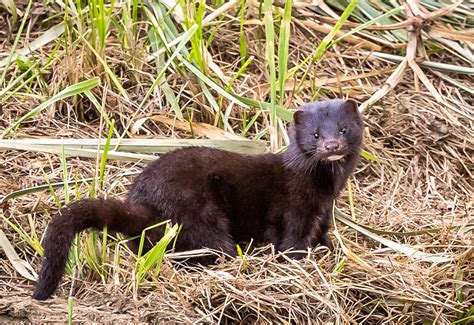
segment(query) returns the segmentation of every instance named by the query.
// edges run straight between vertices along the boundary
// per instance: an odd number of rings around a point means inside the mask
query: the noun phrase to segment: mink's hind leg
[[[221,251],[226,254],[232,256],[236,256],[236,245],[229,232],[230,226],[230,221],[222,209],[212,202],[207,202],[200,210],[194,211],[188,211],[187,215],[180,217],[183,222],[183,226],[178,236],[176,243],[176,252],[205,248],[209,248],[214,250]],[[215,263],[217,256],[213,254],[189,259],[188,263],[195,264],[209,265]]]

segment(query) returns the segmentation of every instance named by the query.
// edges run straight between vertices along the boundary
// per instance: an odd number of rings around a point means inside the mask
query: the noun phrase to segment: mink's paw
[[[333,246],[332,242],[327,234],[325,235],[324,235],[320,243],[321,246],[325,246],[326,247],[330,250],[332,251],[334,250],[334,246]]]

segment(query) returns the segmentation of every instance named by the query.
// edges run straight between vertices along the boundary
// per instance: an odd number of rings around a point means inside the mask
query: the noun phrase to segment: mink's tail
[[[154,219],[153,210],[143,205],[133,205],[129,203],[114,199],[89,199],[75,202],[62,208],[52,219],[48,226],[45,237],[43,241],[44,253],[44,260],[39,274],[39,278],[33,298],[39,300],[44,300],[50,297],[55,291],[62,277],[69,255],[71,244],[75,234],[88,228],[94,228],[100,230],[106,225],[110,231],[120,232],[130,236],[135,236],[140,234],[148,226],[152,225]]]

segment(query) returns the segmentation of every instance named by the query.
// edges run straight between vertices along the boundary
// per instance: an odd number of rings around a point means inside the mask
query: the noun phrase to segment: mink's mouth
[[[339,154],[335,154],[328,156],[324,159],[326,160],[333,161],[337,161],[342,159],[346,156],[345,155]]]
[[[321,152],[317,153],[315,158],[319,161],[324,162],[328,162],[328,163],[341,161],[342,160],[346,157],[347,153],[348,152],[340,151],[338,152],[334,152],[330,153],[326,152]]]
[[[347,148],[340,148],[339,150],[335,150],[331,151],[326,150],[318,153],[319,157],[320,157],[319,160],[323,161],[332,162],[336,162],[342,160],[347,156],[348,152],[349,151],[345,149]]]

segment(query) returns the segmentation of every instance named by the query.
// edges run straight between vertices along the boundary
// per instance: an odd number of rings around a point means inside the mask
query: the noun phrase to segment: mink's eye
[[[344,135],[346,132],[347,131],[346,128],[342,128],[339,130],[339,134]]]
[[[319,139],[319,137],[320,137],[318,133],[314,133],[313,135],[315,139]]]

